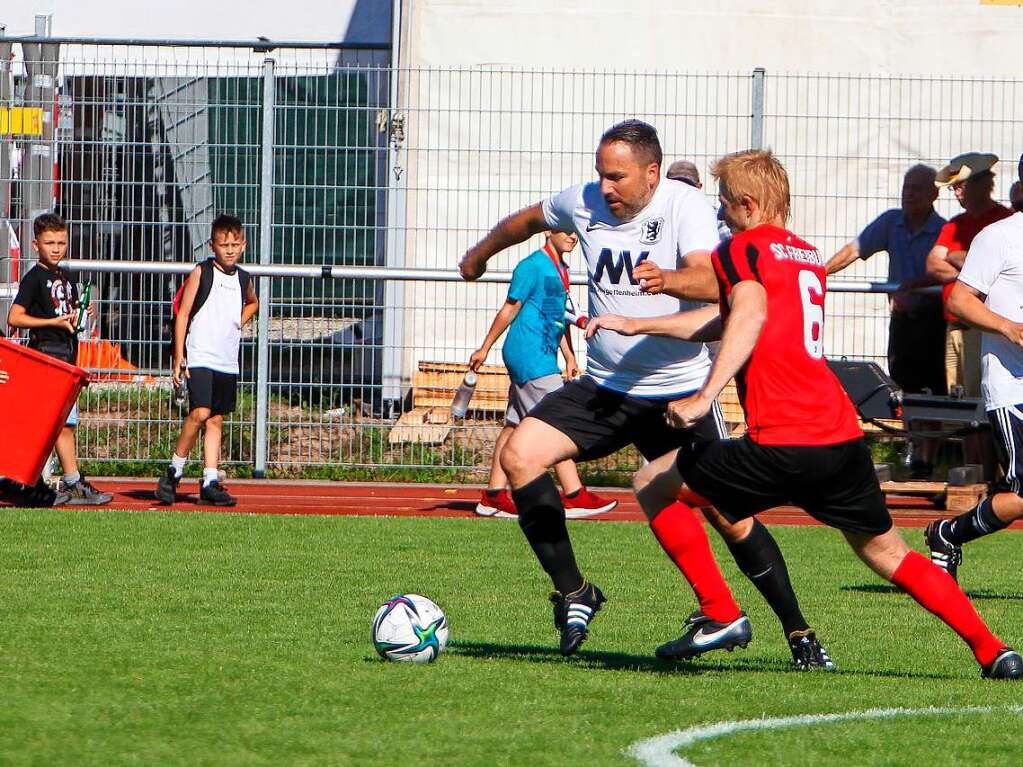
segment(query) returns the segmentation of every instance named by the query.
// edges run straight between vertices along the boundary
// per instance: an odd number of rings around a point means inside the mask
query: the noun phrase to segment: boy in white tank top
[[[184,284],[174,322],[174,345],[172,375],[175,386],[188,385],[189,413],[184,420],[174,455],[155,491],[156,498],[169,504],[175,502],[177,486],[183,475],[184,466],[201,430],[203,430],[204,473],[200,486],[200,503],[232,507],[236,502],[219,481],[218,470],[224,416],[234,411],[239,370],[239,351],[242,328],[258,311],[256,292],[248,273],[237,265],[247,245],[241,220],[231,215],[219,215],[212,224],[210,247],[214,257],[194,268]]]

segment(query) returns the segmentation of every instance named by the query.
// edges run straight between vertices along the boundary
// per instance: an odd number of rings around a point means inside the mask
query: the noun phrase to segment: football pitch
[[[712,533],[712,541],[728,579],[754,624],[750,648],[679,665],[655,661],[652,648],[677,634],[695,600],[643,523],[572,523],[580,565],[610,598],[581,653],[570,660],[558,656],[546,582],[513,521],[466,519],[253,516],[170,512],[1,510],[0,520],[0,765],[638,765],[831,765],[1018,764],[1023,758],[1023,686],[981,680],[969,650],[943,625],[865,570],[834,531],[817,528],[774,527],[806,614],[840,668],[837,673],[795,673],[777,622]],[[961,581],[985,618],[1008,643],[1023,647],[1023,579],[1019,564],[1020,533],[1006,532],[968,546]],[[369,639],[371,619],[381,601],[399,592],[423,593],[445,608],[452,640],[439,661],[426,667],[381,662]],[[767,727],[720,726],[679,735],[678,731],[764,718]],[[671,733],[676,735],[637,751],[636,743]],[[910,530],[910,543],[921,550],[920,530]],[[852,714],[852,718],[811,718],[821,714]]]

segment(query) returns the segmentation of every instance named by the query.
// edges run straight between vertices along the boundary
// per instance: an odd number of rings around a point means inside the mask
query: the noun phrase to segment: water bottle
[[[585,329],[586,325],[588,322],[588,317],[583,314],[576,314],[573,310],[566,308],[565,313],[565,321],[567,325],[573,325],[581,329]]]
[[[478,378],[477,374],[469,369],[466,373],[461,383],[457,389],[451,405],[451,413],[454,418],[459,419],[464,418],[477,384]]]
[[[91,283],[86,283],[78,302],[78,313],[76,325],[76,333],[81,334],[85,330],[88,314],[88,308],[90,304],[92,287]]]
[[[187,393],[186,388],[183,382],[179,383],[172,383],[172,403],[180,410],[184,409],[187,403]]]

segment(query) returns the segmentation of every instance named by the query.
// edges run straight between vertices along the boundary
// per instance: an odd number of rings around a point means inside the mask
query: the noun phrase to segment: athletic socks
[[[542,567],[551,578],[555,589],[564,595],[575,592],[584,585],[584,580],[577,566],[565,521],[565,510],[553,478],[545,472],[521,488],[512,490],[512,496],[518,511],[520,526]]]
[[[218,481],[219,477],[218,470],[216,467],[205,467],[203,473],[203,479],[202,483],[203,487],[206,487],[213,483]]]
[[[65,487],[71,487],[77,484],[81,480],[81,476],[80,472],[76,472],[64,474],[63,478],[63,482]]]
[[[737,619],[741,612],[726,583],[711,550],[707,536],[702,524],[691,508],[681,502],[675,502],[658,513],[650,522],[651,530],[666,553],[683,574],[694,590],[702,612],[714,622],[729,623]]]
[[[923,607],[938,617],[955,631],[970,647],[979,663],[986,668],[1006,645],[994,635],[980,617],[972,604],[949,574],[915,551],[910,551],[896,570],[891,579],[894,584],[907,592]]]
[[[979,503],[977,507],[950,520],[944,521],[941,526],[942,536],[950,543],[959,546],[983,536],[1005,528],[1009,523],[1000,520],[993,511],[991,497],[987,497]]]
[[[786,638],[796,632],[808,631],[809,627],[800,609],[797,598],[791,585],[785,561],[775,540],[764,525],[754,519],[752,530],[748,536],[737,543],[727,542],[728,547],[739,567],[763,596],[781,622]]]
[[[187,461],[187,457],[181,457],[176,454],[173,454],[170,464],[174,471],[176,478],[180,479],[183,475],[183,471]]]

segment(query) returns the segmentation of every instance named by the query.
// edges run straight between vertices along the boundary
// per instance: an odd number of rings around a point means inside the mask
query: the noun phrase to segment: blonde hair
[[[787,172],[770,150],[747,150],[727,155],[716,161],[711,168],[711,173],[718,182],[721,195],[731,203],[736,203],[746,195],[758,202],[766,221],[780,216],[783,222],[788,219],[790,211],[790,193]]]

